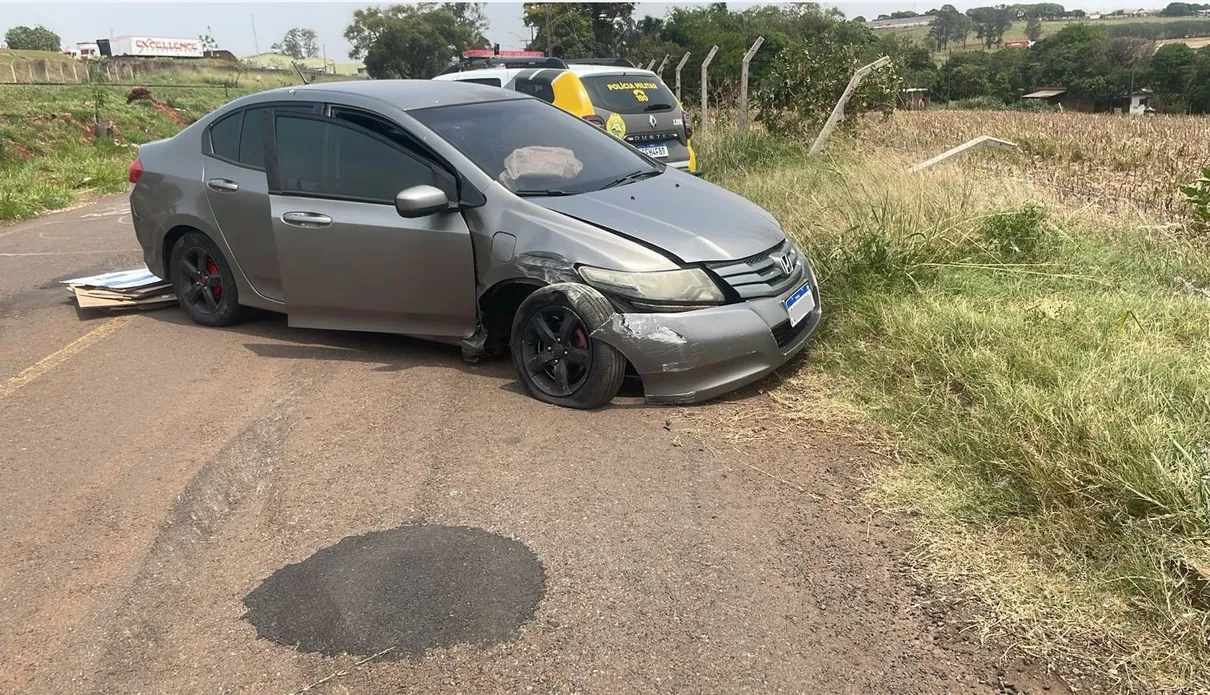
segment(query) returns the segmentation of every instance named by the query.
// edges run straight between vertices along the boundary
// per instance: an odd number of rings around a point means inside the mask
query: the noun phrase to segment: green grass
[[[1205,641],[1210,619],[1182,566],[1210,567],[1210,255],[1189,237],[1095,217],[1077,217],[1010,182],[975,182],[954,168],[908,177],[898,165],[847,152],[809,161],[800,143],[719,133],[699,152],[708,177],[768,207],[807,251],[819,274],[826,319],[811,357],[774,394],[790,409],[824,388],[826,397],[880,425],[899,445],[904,461],[877,474],[871,492],[882,505],[920,513],[925,570],[942,581],[957,580],[993,607],[997,620],[1033,651],[1091,654],[1120,677],[1155,689],[1210,686],[1210,659]]]
[[[182,126],[148,101],[125,104],[125,90],[84,86],[60,88],[18,86],[0,88],[0,220],[27,219],[46,211],[63,207],[83,196],[118,192],[125,189],[127,168],[134,155],[135,145],[173,135]],[[192,121],[227,100],[223,90],[152,88],[154,98],[179,107],[179,119]],[[94,140],[91,134],[95,95],[98,91],[106,96],[99,111],[102,119],[114,122],[114,140]]]
[[[172,136],[182,127],[230,100],[252,92],[299,83],[295,75],[263,70],[259,82],[250,74],[241,75],[238,87],[192,88],[176,87],[172,84],[222,84],[232,81],[234,74],[203,65],[196,70],[164,72],[144,81],[155,101],[171,109],[143,100],[125,104],[130,88],[99,84],[61,87],[0,86],[0,221],[24,219],[67,206],[85,196],[119,192],[125,189],[127,169],[138,144]],[[113,141],[92,139],[91,129],[97,95],[103,95],[99,113],[102,120],[114,122]]]

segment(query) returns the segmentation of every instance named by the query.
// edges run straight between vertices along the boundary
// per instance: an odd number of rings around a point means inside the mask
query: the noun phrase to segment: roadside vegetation
[[[874,475],[871,494],[878,504],[920,515],[925,574],[940,583],[956,582],[992,608],[992,626],[1006,627],[1022,647],[1040,654],[1091,657],[1104,667],[1102,676],[1158,690],[1210,687],[1206,638],[1210,627],[1210,253],[1204,240],[1180,225],[1166,227],[1062,204],[1046,191],[1008,178],[972,177],[956,165],[908,177],[903,171],[915,158],[837,143],[826,158],[807,158],[802,141],[731,132],[702,144],[707,177],[761,203],[777,215],[815,263],[827,316],[812,352],[772,393],[788,413],[803,416],[830,401],[883,427],[899,459]]]
[[[0,88],[0,220],[28,219],[46,211],[66,207],[78,199],[125,190],[127,167],[135,155],[135,145],[175,134],[185,125],[228,100],[222,89],[188,89],[152,88],[153,100],[138,100],[125,104],[127,90],[85,85],[59,88],[13,86]],[[113,139],[95,138],[93,124],[95,115],[112,124]]]
[[[988,134],[1018,144],[1019,152],[994,151],[969,155],[964,165],[966,171],[999,178],[1010,178],[1044,188],[1068,206],[1129,214],[1159,222],[1183,219],[1192,211],[1180,187],[1196,179],[1210,159],[1210,139],[1204,136],[1210,124],[1206,118],[1178,116],[1127,117],[1074,113],[1047,112],[930,110],[897,112],[890,118],[872,117],[860,133],[863,146],[878,148],[921,161],[977,137]]]
[[[0,221],[24,219],[67,206],[80,199],[125,190],[127,168],[139,144],[173,135],[186,125],[232,99],[261,90],[299,84],[298,76],[284,71],[234,69],[218,61],[199,61],[181,66],[170,61],[144,61],[138,64],[137,83],[148,90],[147,98],[130,100],[132,87],[119,73],[118,62],[109,62],[115,85],[105,77],[105,62],[91,66],[101,82],[61,86],[0,85]],[[6,56],[33,62],[36,72],[44,72],[45,51],[0,52],[0,82],[4,81]],[[96,121],[111,126],[111,137],[96,137],[93,126]],[[59,63],[51,53],[50,72],[57,77]]]

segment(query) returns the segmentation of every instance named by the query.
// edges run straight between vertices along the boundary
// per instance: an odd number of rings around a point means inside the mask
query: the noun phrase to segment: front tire
[[[193,321],[199,324],[213,327],[230,325],[239,319],[238,291],[232,270],[222,253],[209,237],[199,231],[191,231],[182,236],[173,247],[170,259],[171,277],[178,302]]]
[[[616,310],[600,293],[585,286],[572,283],[563,283],[545,287],[534,292],[522,303],[515,316],[510,337],[510,348],[519,379],[531,396],[546,403],[577,409],[595,409],[609,403],[618,392],[625,374],[626,360],[614,347],[591,337],[591,333],[609,320]]]

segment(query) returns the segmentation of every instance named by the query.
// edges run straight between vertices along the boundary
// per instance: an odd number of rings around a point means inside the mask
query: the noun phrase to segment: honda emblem
[[[649,123],[652,128],[658,127],[657,126],[657,120],[655,116],[653,115],[649,115]]]
[[[790,275],[794,270],[794,264],[795,260],[793,251],[786,253],[782,253],[775,255],[771,255],[773,262],[777,264],[778,268],[782,269],[785,275]]]
[[[784,274],[789,275],[792,271],[794,266],[792,258],[787,255],[783,255],[776,258]]]

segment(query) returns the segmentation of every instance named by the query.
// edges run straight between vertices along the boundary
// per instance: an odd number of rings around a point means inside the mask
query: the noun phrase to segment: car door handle
[[[297,211],[298,212],[289,212],[282,214],[281,219],[284,223],[294,226],[309,228],[328,227],[332,222],[332,217],[318,213]]]
[[[236,182],[230,180],[218,178],[208,179],[206,183],[208,187],[214,190],[224,192],[233,192],[238,190],[239,186]]]

